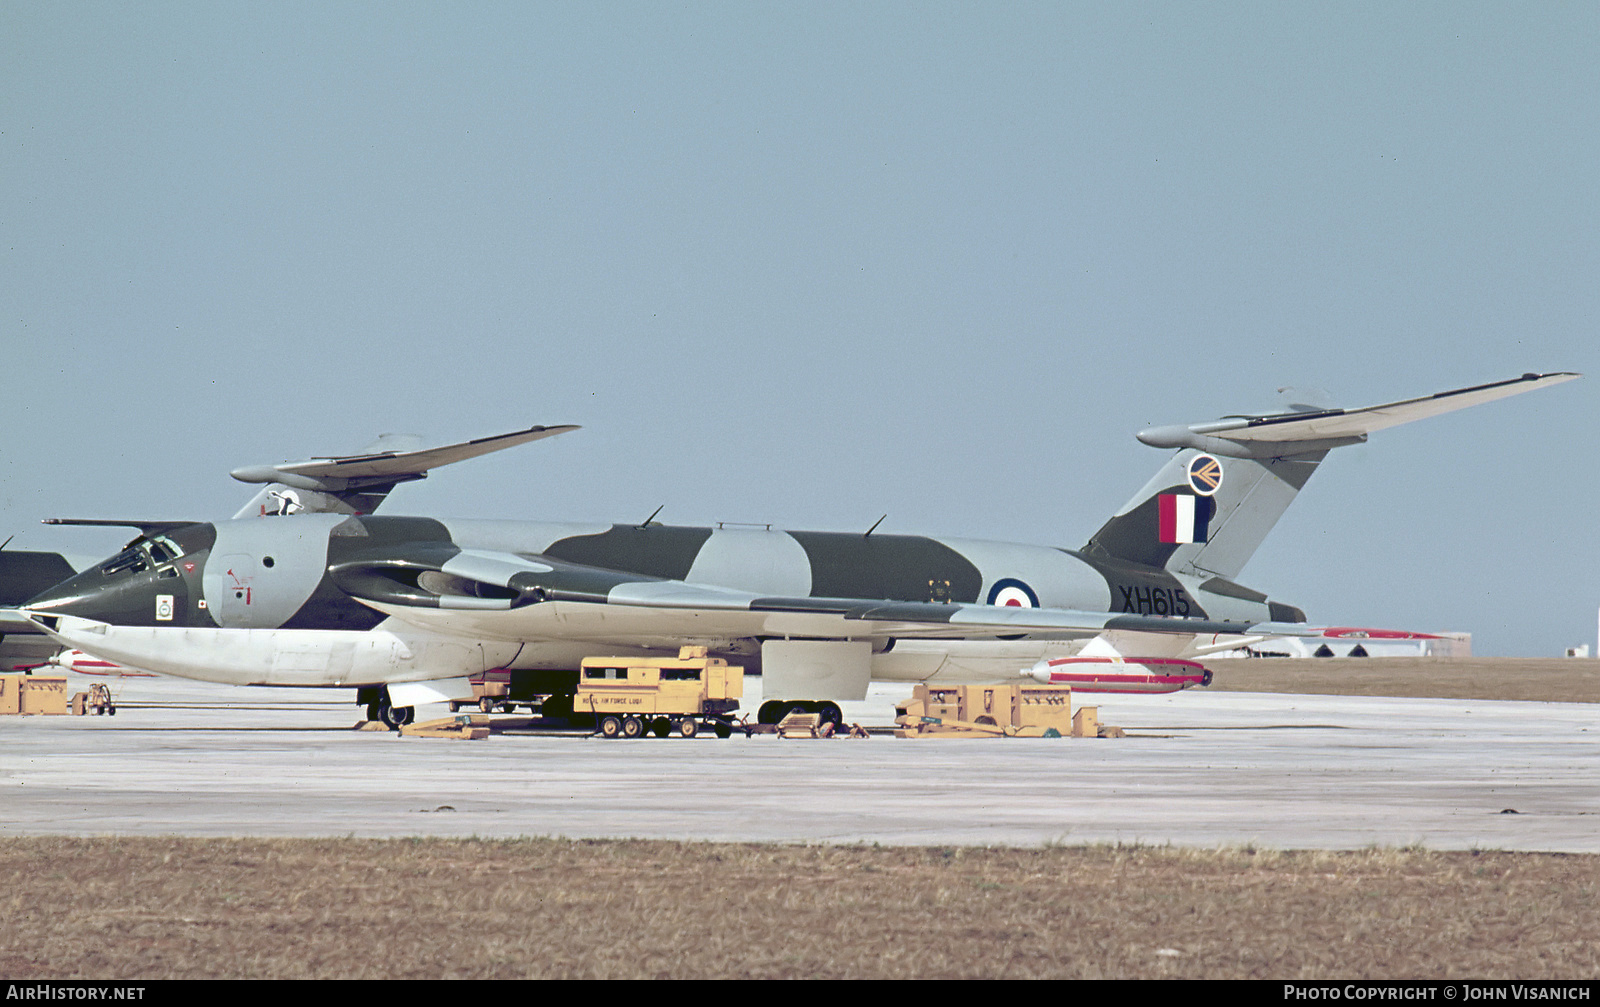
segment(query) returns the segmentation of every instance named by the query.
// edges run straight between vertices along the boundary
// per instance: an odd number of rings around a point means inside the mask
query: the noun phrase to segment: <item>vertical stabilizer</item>
[[[1187,448],[1174,455],[1138,494],[1093,536],[1083,551],[1088,555],[1117,559],[1199,577],[1235,578],[1326,455],[1326,449],[1290,457],[1261,460],[1224,458]]]
[[[1092,537],[1083,551],[1086,556],[1163,568],[1175,575],[1234,579],[1327,454],[1336,447],[1365,442],[1370,432],[1572,380],[1580,375],[1564,373],[1536,374],[1358,409],[1301,409],[1275,414],[1230,416],[1210,423],[1152,428],[1137,435],[1144,444],[1179,449],[1154,478]]]

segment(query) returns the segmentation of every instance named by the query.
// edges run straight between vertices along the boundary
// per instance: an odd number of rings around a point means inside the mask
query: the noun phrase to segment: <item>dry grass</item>
[[[216,840],[173,838],[17,838],[0,840],[0,976],[9,978],[328,977],[973,977],[1566,978],[1600,973],[1599,857],[1508,853],[1192,851],[1142,848],[1016,849],[913,849],[541,840]]]
[[[1600,660],[1503,658],[1331,658],[1294,660],[1280,659],[1218,660],[1209,664],[1215,675],[1211,691],[1270,692],[1339,695],[1600,703]]]

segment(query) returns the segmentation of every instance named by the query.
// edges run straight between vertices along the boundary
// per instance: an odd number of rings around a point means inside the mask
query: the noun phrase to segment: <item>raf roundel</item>
[[[989,591],[987,603],[991,605],[1008,607],[1035,608],[1039,607],[1039,601],[1033,590],[1025,582],[1012,578],[997,580]]]
[[[1190,488],[1200,496],[1210,497],[1219,491],[1223,481],[1223,469],[1220,461],[1211,455],[1199,454],[1190,461],[1187,468],[1187,477]]]

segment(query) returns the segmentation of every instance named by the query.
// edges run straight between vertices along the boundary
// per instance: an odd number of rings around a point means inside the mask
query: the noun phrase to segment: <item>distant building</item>
[[[1463,632],[1423,633],[1352,628],[1330,628],[1317,637],[1280,638],[1217,654],[1212,657],[1279,657],[1300,658],[1333,657],[1471,657],[1471,634]]]

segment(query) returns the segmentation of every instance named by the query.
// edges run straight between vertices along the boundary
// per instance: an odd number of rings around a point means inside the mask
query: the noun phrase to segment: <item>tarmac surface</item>
[[[880,734],[869,739],[785,740],[776,737],[613,740],[515,729],[470,742],[353,731],[360,714],[347,690],[234,688],[169,679],[112,681],[120,709],[115,717],[0,717],[0,835],[614,837],[806,843],[1028,846],[1095,843],[1345,849],[1419,844],[1428,848],[1600,852],[1600,705],[1569,703],[1191,691],[1166,696],[1075,696],[1131,735],[1122,739],[902,740]],[[862,704],[846,704],[846,719],[883,728],[908,688],[884,686]],[[70,689],[86,689],[92,680],[73,674]],[[448,713],[441,707],[420,709],[418,719]]]

